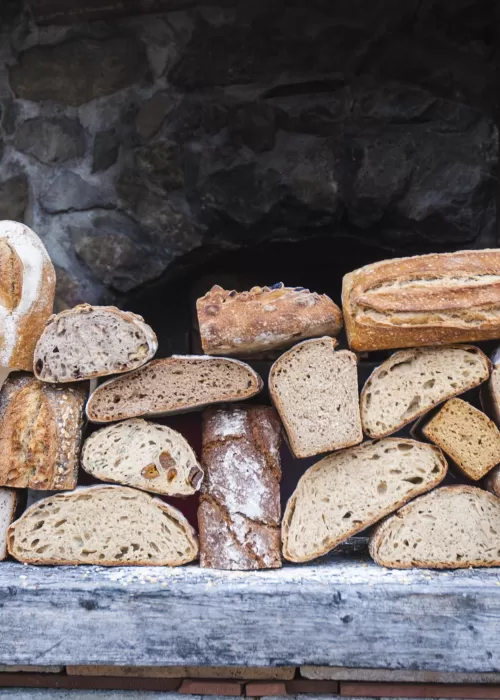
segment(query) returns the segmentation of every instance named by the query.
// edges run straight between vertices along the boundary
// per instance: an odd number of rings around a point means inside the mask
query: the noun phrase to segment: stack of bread
[[[82,305],[51,316],[56,275],[39,238],[23,224],[0,222],[0,359],[3,384],[0,394],[0,554],[33,564],[181,565],[199,558],[202,567],[245,570],[281,567],[283,558],[293,562],[310,562],[373,524],[368,548],[375,561],[388,567],[500,566],[500,354],[490,359],[471,342],[500,339],[500,250],[437,254],[379,262],[348,274],[343,280],[343,313],[328,296],[279,284],[238,293],[215,286],[196,303],[203,354],[154,359],[158,347],[155,333],[139,316],[113,307]],[[281,517],[280,494],[282,433],[295,459],[318,457],[318,461],[304,471]],[[185,437],[158,419],[189,411],[203,411],[202,453],[200,461]],[[373,372],[359,393],[357,364],[361,354],[396,349]],[[190,496],[199,492],[198,536],[184,515],[164,498]],[[245,360],[272,359],[268,382],[271,402],[251,400],[265,388],[263,380]],[[458,396],[481,385],[490,415]],[[20,513],[17,505],[27,489],[52,492]],[[91,486],[77,486],[80,467],[98,483]],[[441,486],[449,467],[461,483]],[[344,322],[349,349],[336,349]]]

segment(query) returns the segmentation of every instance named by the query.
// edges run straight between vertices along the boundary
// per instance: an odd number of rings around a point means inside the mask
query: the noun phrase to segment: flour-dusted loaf
[[[17,501],[17,497],[16,492],[5,488],[0,488],[0,560],[4,560],[7,555],[7,535],[8,529],[14,518]]]
[[[296,457],[303,458],[354,445],[362,441],[362,434],[359,405],[356,355],[347,350],[335,351],[336,341],[327,337],[301,342],[280,356],[272,366],[269,377],[270,394],[283,422],[292,451]]]
[[[61,383],[88,379],[131,371],[141,366],[153,357],[157,349],[157,337],[141,316],[110,306],[94,306],[83,304],[53,316],[49,319],[35,348],[34,361],[34,373],[41,381]]]
[[[426,255],[375,262],[344,276],[342,293],[344,318],[350,347],[356,351],[369,351],[405,347],[438,345],[500,338],[500,249],[489,249]]]
[[[5,377],[7,368],[32,371],[34,349],[47,320],[53,312],[56,279],[54,268],[45,248],[38,236],[24,224],[12,221],[0,221],[0,369]]]
[[[97,423],[102,423],[140,416],[159,416],[185,412],[202,408],[210,404],[248,399],[259,393],[263,386],[262,378],[249,366],[238,360],[206,356],[175,356],[165,359],[154,360],[136,371],[103,383],[92,393],[87,406],[87,415],[90,420]]]
[[[481,411],[459,398],[453,398],[446,402],[440,409],[421,429],[423,435],[437,445],[455,462],[462,472],[472,480],[479,480],[490,470],[500,462],[500,432],[495,423],[491,420]]]
[[[19,561],[34,564],[67,565],[92,564],[107,566],[140,565],[173,566],[184,564],[194,560],[198,553],[198,544],[194,530],[179,511],[161,500],[141,491],[125,487],[105,485],[79,488],[71,493],[59,494],[37,502],[25,511],[21,517],[10,526],[8,534],[8,552]]]
[[[468,345],[423,348],[416,348],[397,351],[374,371],[366,382],[361,393],[360,405],[363,431],[372,438],[378,438],[390,435],[443,401],[472,388],[487,380],[490,372],[490,361],[478,348]]]
[[[7,379],[0,392],[0,486],[7,486],[40,490],[66,490],[75,488],[76,484],[84,419],[84,409],[88,394],[88,385],[84,383],[60,386],[45,384],[29,374],[15,372]]]
[[[303,339],[322,336],[337,336],[342,328],[342,312],[330,298],[300,287],[292,288],[279,283],[271,287],[254,287],[249,291],[239,292],[226,290],[216,285],[196,302],[202,347],[206,354],[247,357],[267,354],[276,350],[286,348]]]
[[[200,544],[200,562],[202,567],[241,570],[276,568],[281,566],[280,538],[280,487],[281,471],[279,451],[281,439],[281,426],[274,410],[265,406],[229,406],[206,409],[203,419],[203,449],[202,460],[205,476],[198,513]]]
[[[500,426],[500,347],[495,350],[491,357],[492,365],[492,369],[485,398],[493,418],[498,426]]]
[[[169,427],[139,419],[130,419],[97,430],[85,441],[82,451],[81,462],[85,471],[103,481],[124,484],[144,490],[171,496],[188,496],[194,494],[199,488],[204,476],[193,450],[182,435]]]
[[[304,473],[286,507],[282,525],[283,553],[286,559],[296,562],[306,562],[325,554],[349,537],[371,525],[398,508],[409,500],[439,484],[446,475],[447,463],[439,448],[409,439],[385,438],[335,453],[324,458]]]
[[[429,568],[455,568],[500,566],[499,534],[500,530],[500,499],[484,490],[471,486],[460,485],[440,488],[416,499],[385,520],[374,530],[369,543],[369,550],[373,559],[382,566],[404,569],[416,567]]]

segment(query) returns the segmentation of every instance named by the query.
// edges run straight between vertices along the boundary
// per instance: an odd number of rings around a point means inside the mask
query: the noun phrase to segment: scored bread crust
[[[137,369],[149,361],[156,354],[158,343],[156,335],[150,326],[146,323],[142,317],[134,313],[121,310],[113,306],[92,306],[88,304],[81,304],[53,315],[49,318],[35,348],[32,370],[37,378],[41,381],[63,383],[85,380],[127,372]],[[51,333],[55,331],[57,337],[57,325],[69,317],[81,316],[83,320],[95,312],[117,317],[135,327],[136,331],[142,333],[144,341],[137,349],[136,356],[121,365],[115,365],[109,370],[101,370],[89,371],[71,376],[48,376],[47,367],[43,357],[45,346],[53,344]],[[146,349],[141,353],[137,352],[146,344]],[[92,349],[88,348],[89,356],[92,356]]]
[[[88,419],[95,423],[103,423],[143,416],[150,417],[159,417],[199,410],[214,403],[242,401],[256,395],[263,389],[263,380],[250,366],[237,359],[211,356],[175,355],[169,358],[153,360],[135,371],[106,381],[99,385],[90,396],[87,405],[86,411]],[[167,408],[172,404],[172,400],[165,396],[165,408],[161,410],[150,411],[139,408],[123,410],[112,414],[99,415],[98,404],[103,394],[109,393],[118,394],[121,385],[145,377],[149,374],[154,374],[157,368],[163,366],[183,366],[188,368],[190,362],[199,363],[219,363],[223,362],[240,367],[248,374],[248,380],[251,384],[243,394],[226,395],[216,401],[200,401],[193,404],[176,404],[175,408]]]
[[[350,347],[356,351],[369,351],[405,347],[438,345],[500,338],[500,249],[486,249],[400,258],[373,263],[349,273],[343,277],[342,298],[345,325]]]
[[[410,512],[413,508],[418,507],[422,499],[430,500],[439,499],[442,491],[452,491],[472,494],[476,495],[478,492],[494,500],[500,508],[500,500],[494,495],[477,487],[466,485],[453,485],[441,487],[423,495],[407,504],[396,512],[390,515],[377,524],[373,530],[368,545],[370,555],[375,562],[381,566],[399,569],[418,568],[428,568],[439,569],[456,568],[481,567],[493,567],[500,566],[500,558],[486,564],[480,561],[473,561],[467,560],[455,562],[451,568],[449,562],[433,562],[426,560],[415,560],[414,564],[410,566],[395,562],[390,564],[385,563],[378,555],[378,550],[384,537],[389,530],[393,522],[404,517],[406,513]]]
[[[389,358],[371,372],[361,391],[360,398],[360,408],[363,430],[371,439],[380,439],[398,431],[442,402],[454,396],[465,392],[477,386],[482,382],[487,380],[491,369],[491,363],[488,357],[478,348],[472,345],[447,345],[445,349],[441,346],[404,349],[396,351]],[[367,401],[367,395],[373,391],[376,381],[381,373],[390,371],[393,366],[414,359],[421,353],[428,351],[446,349],[450,350],[456,348],[467,351],[472,351],[484,361],[485,367],[485,377],[479,381],[472,381],[458,390],[451,390],[447,394],[443,394],[439,399],[412,412],[409,416],[394,427],[376,432],[368,428],[366,423]]]
[[[19,519],[12,523],[8,530],[7,537],[8,553],[18,561],[29,564],[54,566],[59,565],[76,566],[86,564],[104,566],[178,566],[188,563],[196,558],[199,552],[198,539],[195,531],[179,510],[160,499],[144,492],[124,486],[108,485],[97,485],[93,486],[81,486],[70,492],[66,493],[56,494],[35,503],[25,510]],[[109,489],[125,491],[140,495],[145,498],[151,499],[154,505],[162,510],[171,518],[177,522],[180,527],[185,529],[186,538],[193,550],[193,556],[187,560],[179,559],[172,562],[157,564],[148,560],[143,560],[131,562],[112,560],[100,560],[96,562],[89,560],[64,560],[63,565],[58,559],[42,559],[35,557],[21,557],[15,553],[15,529],[18,524],[32,515],[47,500],[57,500],[70,501],[76,495],[83,492],[92,493]]]
[[[300,287],[295,288],[285,287],[282,282],[270,287],[254,287],[249,291],[240,292],[226,290],[216,285],[197,301],[197,310],[202,346],[205,353],[213,355],[231,355],[243,357],[264,353],[285,348],[303,339],[320,336],[337,336],[342,328],[342,311],[328,296],[319,294]]]
[[[323,462],[338,454],[329,455],[310,467],[301,477],[294,492],[287,503],[282,522],[282,537],[283,555],[288,561],[299,563],[310,561],[326,554],[350,537],[373,525],[417,496],[432,489],[440,483],[446,475],[448,467],[447,461],[439,447],[432,445],[425,445],[435,453],[441,468],[436,477],[422,488],[416,488],[410,493],[373,518],[367,519],[360,524],[353,527],[338,537],[317,548],[314,553],[305,557],[296,557],[291,554],[287,547],[288,534],[295,509],[301,483],[307,476],[309,471],[318,467]],[[424,444],[417,441],[405,438],[384,438],[383,443],[415,443]],[[354,453],[358,450],[363,450],[369,445],[377,444],[378,440],[364,442],[349,449]]]

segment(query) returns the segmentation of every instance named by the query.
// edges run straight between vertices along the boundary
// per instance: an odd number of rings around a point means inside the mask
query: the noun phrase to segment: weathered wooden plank
[[[7,561],[0,566],[0,664],[210,665],[317,665],[469,672],[492,672],[500,670],[500,570],[465,570],[450,572],[383,570],[359,555],[336,555],[316,565],[286,566],[282,570],[253,572],[216,572],[192,566],[169,570],[160,568],[29,567]]]

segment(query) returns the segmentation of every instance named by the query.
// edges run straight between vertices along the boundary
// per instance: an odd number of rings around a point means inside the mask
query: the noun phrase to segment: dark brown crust
[[[416,560],[412,565],[405,566],[397,563],[388,565],[378,557],[378,549],[384,534],[385,530],[389,528],[393,519],[398,518],[403,518],[406,513],[412,508],[418,505],[419,499],[415,499],[399,510],[382,521],[374,528],[369,541],[369,551],[370,555],[375,562],[381,566],[398,569],[426,568],[439,569],[452,569],[475,567],[488,568],[500,566],[500,559],[487,564],[477,561],[468,561],[454,562],[452,567],[449,562],[436,563],[434,562]],[[451,491],[449,490],[459,491],[472,494],[479,492],[498,501],[497,497],[476,487],[465,485],[454,485],[439,488],[430,493],[424,495],[428,498],[435,498],[439,497],[440,492],[444,490]],[[500,508],[500,502],[498,504]]]
[[[356,351],[367,351],[407,347],[440,345],[500,338],[500,250],[490,249],[478,251],[462,251],[454,253],[426,255],[382,261],[363,267],[344,276],[342,293],[344,318],[350,347]],[[472,287],[462,285],[446,286],[446,279],[485,275],[499,276],[499,281],[485,281]],[[444,284],[408,289],[390,287],[395,283],[401,283],[420,279],[444,280]],[[398,322],[398,313],[421,314],[411,323]],[[379,314],[378,321],[368,317],[368,312]],[[489,312],[494,312],[491,319],[486,318]],[[379,291],[387,284],[387,292]]]
[[[338,335],[342,327],[342,313],[338,306],[327,296],[318,294],[302,288],[294,288],[284,287],[281,283],[271,288],[267,287],[254,287],[250,291],[240,292],[225,290],[217,284],[201,298],[197,300],[197,310],[202,346],[205,353],[213,355],[228,355],[240,357],[249,357],[264,354],[288,347],[303,339],[325,335],[334,336]]]

